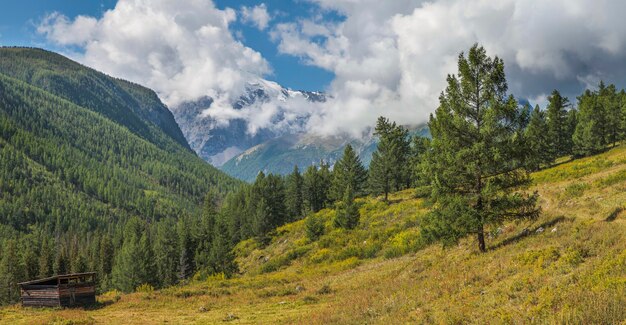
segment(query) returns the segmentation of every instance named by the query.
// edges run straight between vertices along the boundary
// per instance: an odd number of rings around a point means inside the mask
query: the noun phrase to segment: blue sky
[[[291,89],[315,91],[325,89],[334,77],[333,73],[320,68],[305,64],[297,57],[278,53],[276,42],[271,40],[269,34],[271,27],[278,23],[295,20],[317,14],[323,15],[324,19],[333,20],[343,19],[333,11],[324,11],[308,2],[300,0],[271,0],[267,1],[239,0],[215,0],[215,5],[221,9],[228,7],[238,10],[243,6],[252,7],[261,3],[265,3],[272,19],[268,28],[262,31],[239,20],[231,25],[231,29],[245,45],[261,53],[270,64],[274,72],[267,78]],[[47,14],[57,11],[71,19],[79,15],[84,15],[100,18],[105,11],[114,7],[117,0],[6,0],[1,3],[0,18],[0,46],[24,46],[41,47],[55,51],[63,51],[61,47],[47,41],[45,37],[36,33],[36,27]]]

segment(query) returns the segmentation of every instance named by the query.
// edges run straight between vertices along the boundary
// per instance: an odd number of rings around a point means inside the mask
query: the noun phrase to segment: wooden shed
[[[95,295],[96,275],[95,271],[86,273],[80,273],[61,275],[19,283],[21,290],[21,300],[23,306],[33,306],[40,307],[45,306],[56,307],[61,306],[65,307],[74,306],[82,306],[96,303]]]

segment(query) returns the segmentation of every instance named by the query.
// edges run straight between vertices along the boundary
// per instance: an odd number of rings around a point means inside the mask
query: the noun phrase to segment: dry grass
[[[351,324],[375,323],[494,324],[520,323],[595,324],[626,324],[626,212],[626,147],[619,147],[599,156],[569,162],[535,174],[532,190],[539,190],[543,212],[539,221],[505,224],[489,241],[491,249],[485,254],[478,253],[473,240],[467,239],[457,247],[445,250],[438,246],[424,247],[419,236],[419,221],[428,208],[409,191],[394,194],[390,206],[370,198],[361,201],[362,223],[354,231],[332,230],[333,209],[318,213],[326,222],[326,233],[313,243],[306,239],[303,221],[281,227],[268,247],[261,248],[253,241],[242,242],[236,249],[243,276],[227,280],[217,277],[155,292],[124,295],[114,292],[99,296],[100,306],[92,310],[70,309],[31,309],[14,306],[0,309],[0,322],[31,324],[89,324],[224,323],[247,324],[259,323],[312,324],[342,323]]]

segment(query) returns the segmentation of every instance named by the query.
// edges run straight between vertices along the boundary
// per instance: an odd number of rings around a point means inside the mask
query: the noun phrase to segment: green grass
[[[147,293],[141,292],[127,295],[111,292],[98,297],[100,307],[92,310],[72,309],[32,309],[15,306],[0,309],[0,322],[29,324],[66,323],[84,324],[99,323],[189,323],[284,324],[371,323],[382,324],[411,323],[455,324],[466,323],[486,324],[626,324],[626,233],[625,192],[626,148],[622,146],[595,157],[571,161],[533,175],[534,184],[529,190],[538,190],[543,213],[537,221],[505,223],[497,232],[490,228],[489,251],[483,254],[478,252],[473,238],[464,239],[457,247],[443,249],[438,245],[426,246],[420,237],[419,224],[428,209],[423,200],[414,198],[413,191],[394,193],[388,205],[375,198],[359,199],[361,223],[352,231],[333,229],[332,222],[335,211],[327,208],[316,215],[324,221],[324,234],[312,241],[306,236],[305,220],[280,227],[265,248],[253,240],[240,243],[234,251],[243,274],[232,279],[215,276],[207,280]]]

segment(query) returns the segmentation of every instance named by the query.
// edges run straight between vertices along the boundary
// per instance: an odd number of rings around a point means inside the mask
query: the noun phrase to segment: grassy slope
[[[237,323],[527,323],[626,323],[626,229],[626,212],[619,212],[626,204],[626,147],[622,146],[601,155],[565,163],[534,175],[535,186],[542,198],[543,214],[538,221],[505,224],[497,236],[489,241],[491,248],[486,254],[478,254],[473,239],[464,240],[458,247],[445,250],[438,246],[421,247],[418,228],[420,219],[427,210],[421,200],[411,198],[411,192],[395,193],[395,202],[388,206],[372,199],[362,200],[362,224],[353,232],[330,231],[331,209],[319,212],[328,221],[327,234],[312,244],[305,239],[303,221],[281,227],[269,247],[260,250],[253,241],[242,242],[237,249],[238,258],[245,275],[231,280],[211,279],[151,293],[144,292],[120,296],[113,292],[100,296],[101,307],[93,310],[26,309],[16,306],[0,309],[0,322],[45,323],[69,320],[87,323],[215,323],[226,321]],[[529,235],[521,235],[526,227]],[[534,231],[543,226],[544,232]]]

